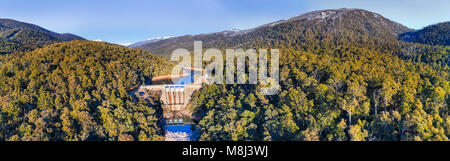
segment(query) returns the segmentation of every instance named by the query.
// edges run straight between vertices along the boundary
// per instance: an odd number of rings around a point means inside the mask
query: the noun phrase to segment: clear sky
[[[217,32],[232,29],[247,29],[271,22],[301,14],[310,11],[322,9],[351,8],[359,8],[378,13],[390,19],[415,29],[419,29],[429,25],[450,20],[450,0],[71,0],[0,0],[0,18],[8,18],[35,24],[56,32],[64,33],[68,32],[76,34],[90,40],[101,40],[116,43],[132,43],[156,37]]]

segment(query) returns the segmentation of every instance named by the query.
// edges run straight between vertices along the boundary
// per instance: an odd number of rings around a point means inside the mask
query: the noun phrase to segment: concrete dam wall
[[[164,112],[164,117],[168,119],[185,116],[191,116],[190,110],[186,108],[186,107],[191,99],[192,94],[197,90],[201,88],[201,85],[189,84],[191,85],[155,85],[141,86],[138,92],[144,92],[144,94],[146,90],[153,92],[161,93],[160,100],[163,106]]]

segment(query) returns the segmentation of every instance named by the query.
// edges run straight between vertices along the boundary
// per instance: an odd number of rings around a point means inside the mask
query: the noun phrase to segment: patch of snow
[[[126,46],[132,45],[134,43],[119,43],[119,45]]]
[[[356,10],[357,9],[351,9],[341,8],[343,9],[326,10],[322,10],[314,11],[298,15],[290,18],[282,22],[290,22],[292,21],[305,19],[310,20],[317,20],[317,19],[321,20],[325,19],[330,18],[334,19],[345,13]]]
[[[226,32],[240,32],[240,30],[238,29],[231,29]]]
[[[322,17],[320,18],[324,19],[336,14],[338,12],[332,11],[325,11],[321,13],[321,14]]]
[[[378,19],[379,17],[379,15],[374,13],[374,15],[373,13],[374,17]]]
[[[239,34],[240,34],[241,31],[238,29],[232,29],[222,32],[225,34],[223,35],[230,36],[233,37],[231,36],[235,36]]]
[[[159,37],[151,38],[147,39],[147,41],[156,41],[163,40],[175,37],[173,36],[167,36],[163,37]]]
[[[150,38],[144,41],[128,45],[128,47],[132,48],[136,48],[142,45],[148,44],[164,40],[169,39],[175,37],[173,36],[167,36],[163,37],[160,37]]]
[[[272,23],[268,25],[272,27],[274,26],[282,23],[286,21],[286,19],[285,19],[275,22]]]

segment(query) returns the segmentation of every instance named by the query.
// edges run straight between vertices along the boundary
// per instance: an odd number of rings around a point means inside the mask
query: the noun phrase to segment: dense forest
[[[35,25],[17,21],[8,19],[0,19],[0,55],[23,52],[28,52],[41,47],[58,42],[64,41],[79,40],[85,40],[78,36],[70,34],[59,34],[45,29]]]
[[[201,132],[201,140],[325,140],[334,141],[353,140],[358,141],[367,140],[371,141],[386,140],[447,140],[450,135],[449,96],[450,88],[448,66],[436,68],[424,63],[403,60],[388,53],[382,53],[352,46],[339,46],[319,53],[284,49],[282,54],[280,70],[282,91],[276,96],[264,96],[259,93],[260,86],[242,85],[209,85],[195,93],[192,101],[191,108],[199,119],[197,127]],[[449,47],[444,54],[448,55]]]
[[[201,135],[200,140],[276,140],[367,141],[412,140],[419,141],[432,140],[436,141],[447,140],[450,136],[449,96],[450,90],[449,78],[450,47],[408,43],[398,41],[395,31],[376,24],[380,23],[361,21],[355,21],[354,13],[337,22],[332,20],[326,21],[322,20],[312,22],[306,19],[259,30],[241,37],[252,37],[244,41],[238,41],[241,46],[252,45],[264,48],[280,47],[282,51],[280,63],[282,92],[273,96],[263,96],[259,91],[260,85],[209,85],[194,94],[190,107],[194,112],[198,128]],[[304,36],[298,39],[291,37],[297,33]],[[333,28],[340,28],[335,32],[328,32]],[[258,39],[268,35],[271,39]]]
[[[159,122],[161,115],[161,107],[157,101],[143,100],[131,97],[129,92],[148,79],[155,75],[163,74],[170,68],[171,64],[142,50],[129,49],[122,46],[96,42],[82,41],[73,41],[55,44],[27,53],[22,56],[12,58],[0,66],[0,140],[64,140],[68,141],[99,140],[162,140],[164,134],[161,129]]]

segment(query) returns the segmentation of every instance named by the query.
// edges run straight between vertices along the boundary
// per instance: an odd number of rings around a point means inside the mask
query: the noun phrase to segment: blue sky
[[[116,43],[132,43],[156,37],[217,32],[234,28],[239,29],[245,29],[254,27],[274,21],[295,16],[310,11],[322,9],[349,8],[360,8],[378,13],[392,20],[403,24],[411,28],[419,29],[429,25],[450,20],[450,0],[75,0],[71,1],[65,0],[0,0],[0,18],[8,18],[35,24],[56,32],[64,33],[68,32],[76,34],[90,40],[101,40]]]

